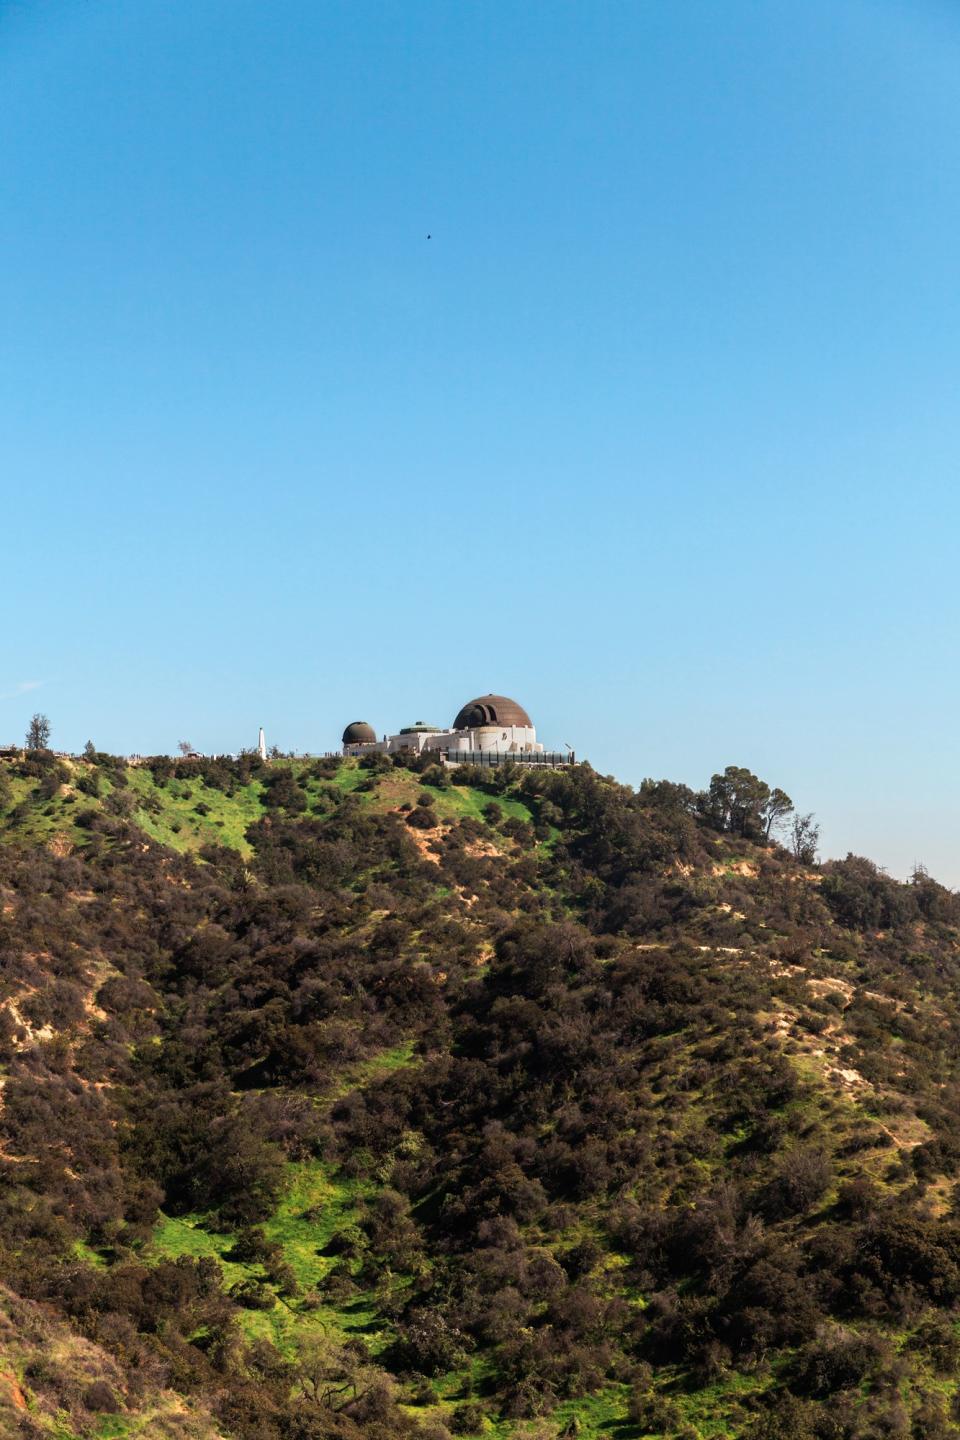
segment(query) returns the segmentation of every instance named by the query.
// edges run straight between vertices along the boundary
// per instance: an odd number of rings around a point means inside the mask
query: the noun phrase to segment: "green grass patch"
[[[492,802],[497,804],[505,818],[515,818],[525,821],[532,821],[532,813],[525,803],[510,796],[493,796],[482,790],[464,786],[435,787],[431,786],[417,786],[418,790],[424,790],[434,796],[437,812],[445,818],[460,819],[469,817],[484,823],[483,809]]]
[[[355,1089],[361,1088],[381,1077],[408,1066],[416,1060],[414,1041],[408,1040],[344,1068],[337,1077],[331,1089],[323,1093],[322,1098],[325,1102],[337,1099]]]
[[[183,781],[172,779],[162,786],[157,786],[150,771],[144,767],[134,767],[127,771],[130,793],[138,803],[132,819],[147,834],[160,843],[182,852],[197,850],[206,845],[215,844],[231,848],[246,856],[253,852],[245,837],[246,829],[263,816],[262,785],[255,779],[246,786],[237,787],[231,795],[205,785],[199,778]],[[202,805],[208,813],[198,813],[197,805]]]
[[[267,1338],[284,1354],[290,1355],[298,1339],[314,1333],[348,1335],[362,1332],[374,1353],[391,1337],[387,1325],[380,1325],[371,1296],[360,1291],[342,1304],[321,1303],[317,1308],[306,1308],[304,1301],[337,1261],[322,1254],[335,1232],[358,1219],[358,1201],[374,1189],[369,1183],[334,1176],[321,1162],[310,1161],[289,1165],[289,1186],[274,1215],[262,1227],[268,1239],[281,1244],[284,1260],[294,1271],[301,1293],[298,1297],[277,1297],[271,1310],[239,1310],[239,1321],[249,1339]],[[264,1280],[261,1266],[227,1259],[235,1237],[209,1228],[204,1216],[189,1215],[182,1217],[161,1216],[145,1256],[146,1260],[211,1257],[221,1264],[226,1289],[243,1279]]]
[[[284,1261],[295,1275],[300,1295],[280,1297],[274,1286],[275,1302],[271,1310],[240,1310],[240,1322],[248,1338],[268,1338],[283,1354],[291,1354],[297,1340],[313,1333],[348,1335],[362,1333],[373,1354],[390,1341],[393,1331],[378,1315],[371,1293],[359,1290],[342,1303],[331,1303],[325,1296],[315,1309],[317,1287],[338,1262],[336,1258],[323,1254],[336,1232],[358,1221],[361,1201],[376,1190],[371,1182],[343,1177],[322,1162],[311,1160],[287,1165],[287,1185],[273,1215],[261,1225],[267,1239],[281,1247]],[[162,1215],[144,1255],[148,1262],[182,1257],[215,1259],[222,1266],[224,1285],[228,1289],[242,1279],[265,1280],[261,1265],[228,1259],[235,1237],[211,1227],[208,1217],[194,1214],[181,1217]],[[327,1103],[416,1061],[413,1041],[405,1041],[344,1069],[321,1102]],[[401,1275],[398,1285],[407,1283]]]

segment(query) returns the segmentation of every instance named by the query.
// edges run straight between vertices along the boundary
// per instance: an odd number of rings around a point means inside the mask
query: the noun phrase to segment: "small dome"
[[[454,721],[452,728],[456,730],[490,727],[521,727],[532,728],[532,722],[526,711],[516,701],[504,696],[489,694],[472,700],[462,707]]]
[[[413,725],[402,727],[399,733],[403,735],[407,734],[426,733],[440,733],[440,727],[434,726],[420,720],[416,720]]]
[[[349,724],[343,733],[342,740],[343,745],[351,745],[375,743],[377,737],[372,727],[366,722],[356,721]]]

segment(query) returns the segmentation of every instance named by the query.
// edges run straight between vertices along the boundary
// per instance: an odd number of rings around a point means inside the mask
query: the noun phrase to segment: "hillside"
[[[899,885],[863,859],[804,864],[772,840],[742,771],[701,795],[663,781],[632,791],[585,768],[520,775],[345,762],[73,761],[38,753],[0,768],[0,1435],[175,1436],[240,1440],[388,1437],[615,1435],[785,1440],[960,1436],[960,1210],[954,1199],[960,1144],[960,900],[922,873]]]

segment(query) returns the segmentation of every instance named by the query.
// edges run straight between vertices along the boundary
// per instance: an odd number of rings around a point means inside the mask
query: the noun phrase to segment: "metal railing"
[[[575,752],[514,752],[490,750],[481,751],[444,751],[440,753],[448,765],[461,765],[476,766],[484,768],[510,764],[526,767],[560,768],[576,764]]]

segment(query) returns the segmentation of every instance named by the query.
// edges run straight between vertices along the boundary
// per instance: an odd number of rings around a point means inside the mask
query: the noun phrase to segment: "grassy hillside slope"
[[[662,782],[634,793],[589,771],[480,775],[351,762],[60,762],[41,754],[0,770],[0,1273],[12,1305],[56,1328],[59,1361],[36,1373],[30,1343],[0,1350],[10,1394],[10,1433],[256,1437],[478,1435],[756,1436],[756,1440],[960,1435],[960,1232],[954,1196],[960,1158],[960,901],[921,873],[901,886],[861,859],[806,865],[764,838],[760,815]],[[116,1410],[88,1411],[74,1375],[107,1375]]]
[[[150,1364],[127,1368],[100,1346],[91,1343],[51,1315],[49,1307],[25,1301],[0,1286],[0,1435],[70,1440],[81,1434],[100,1440],[223,1440],[223,1433],[201,1404],[162,1387],[160,1376],[150,1373]]]
[[[180,853],[199,853],[207,845],[227,846],[245,857],[253,853],[245,833],[252,824],[273,812],[259,772],[225,790],[204,783],[198,762],[180,762],[169,776],[162,767],[155,772],[146,766],[98,765],[79,760],[60,760],[50,774],[42,794],[44,777],[17,774],[19,767],[6,766],[6,785],[0,792],[0,843],[48,846],[55,853],[66,853],[89,842],[90,820],[100,816],[130,820],[151,839]],[[324,776],[324,762],[289,760],[276,766],[291,775],[305,802],[304,814],[327,815],[338,798],[352,793],[365,810],[382,814],[416,800],[423,791],[411,771],[397,770],[383,777],[368,791],[369,777],[354,761],[347,761],[329,777]],[[437,814],[447,821],[467,817],[482,820],[482,809],[492,797],[470,786],[426,787],[436,800]],[[505,814],[530,821],[530,811],[520,800],[507,796],[501,802]]]

